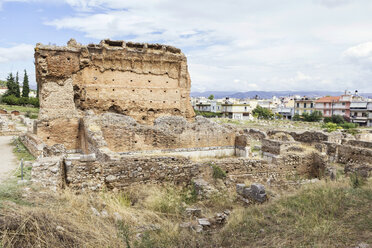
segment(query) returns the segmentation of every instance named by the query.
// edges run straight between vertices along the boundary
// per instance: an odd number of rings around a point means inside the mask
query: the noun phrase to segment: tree
[[[14,95],[15,97],[16,93],[16,90],[15,81],[14,77],[12,73],[8,73],[10,74],[8,75],[6,84],[8,89],[6,93],[5,92],[5,96]]]
[[[17,71],[15,81],[15,96],[19,98],[20,96],[20,88],[19,79],[19,75]]]
[[[29,91],[30,93],[29,84],[28,76],[26,70],[24,70],[23,88],[22,89],[22,97],[29,97]]]
[[[207,98],[210,100],[214,100],[214,95],[212,94]]]
[[[306,113],[303,113],[302,116],[303,120],[307,122],[319,122],[322,118],[322,113],[319,111],[315,111],[310,114]]]
[[[264,108],[260,106],[258,106],[252,111],[255,117],[262,119],[269,119],[273,118],[274,115],[270,109]]]
[[[292,120],[295,121],[300,121],[301,120],[301,116],[297,113],[293,116]]]

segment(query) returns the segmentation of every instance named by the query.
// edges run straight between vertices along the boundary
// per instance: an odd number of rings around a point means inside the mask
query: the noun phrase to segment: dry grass
[[[352,188],[349,181],[345,179],[337,182],[323,182],[317,185],[310,185],[290,195],[275,198],[265,204],[244,208],[236,200],[236,196],[228,191],[212,196],[210,200],[197,201],[193,198],[192,188],[187,189],[173,186],[145,185],[134,186],[121,193],[108,192],[76,194],[68,190],[58,193],[45,192],[37,188],[26,188],[15,186],[7,194],[3,184],[0,188],[0,232],[3,247],[347,247],[363,242],[372,243],[372,214],[370,210],[372,203],[372,184],[370,180],[362,188]],[[185,213],[184,209],[189,206],[195,206],[203,209],[203,213],[207,218],[224,209],[233,210],[228,223],[224,228],[200,234],[190,230],[179,228],[179,223],[192,220]]]

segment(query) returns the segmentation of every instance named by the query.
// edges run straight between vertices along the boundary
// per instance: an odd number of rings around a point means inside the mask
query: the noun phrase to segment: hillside
[[[341,95],[345,92],[322,91],[251,91],[243,92],[221,91],[207,91],[205,92],[191,92],[191,97],[207,97],[212,94],[216,98],[221,98],[228,97],[244,99],[245,98],[254,98],[257,96],[262,99],[266,99],[271,98],[274,96],[279,97],[283,97],[287,96],[296,95],[312,97],[331,96],[336,96]],[[363,96],[372,98],[372,93],[359,93]]]

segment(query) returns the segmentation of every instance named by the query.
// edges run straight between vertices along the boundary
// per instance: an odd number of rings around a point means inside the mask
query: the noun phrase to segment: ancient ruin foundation
[[[93,44],[85,46],[78,44],[75,40],[71,40],[66,47],[61,47],[37,44],[35,50],[36,79],[39,86],[40,106],[40,117],[36,130],[37,134],[47,145],[63,144],[69,149],[80,149],[82,144],[81,121],[84,115],[83,111],[92,110],[96,114],[110,112],[130,116],[139,123],[143,124],[152,125],[155,119],[162,116],[180,116],[190,120],[195,116],[191,105],[189,96],[191,83],[185,55],[179,49],[169,46],[154,44],[145,44],[106,40],[97,45]]]
[[[38,157],[32,168],[33,180],[41,183],[46,186],[61,187],[69,187],[79,190],[93,190],[121,188],[137,183],[150,183],[168,182],[190,184],[194,179],[207,178],[213,165],[217,166],[226,173],[225,184],[230,185],[248,180],[275,185],[287,184],[290,178],[300,175],[307,177],[322,177],[329,161],[349,164],[348,169],[360,168],[355,159],[369,165],[371,153],[370,144],[345,139],[344,135],[340,133],[330,134],[322,132],[287,132],[272,130],[267,132],[228,125],[222,125],[202,117],[195,117],[190,102],[189,95],[191,83],[185,55],[177,48],[155,44],[144,44],[105,40],[97,45],[92,44],[84,46],[71,39],[66,47],[48,46],[37,44],[35,51],[36,76],[39,87],[40,105],[39,119],[35,122],[33,131],[21,137],[22,141],[34,155]]]

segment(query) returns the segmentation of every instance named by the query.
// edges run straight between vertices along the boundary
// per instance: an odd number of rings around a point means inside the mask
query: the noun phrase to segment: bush
[[[255,117],[262,119],[272,119],[274,115],[270,109],[264,108],[260,106],[258,106],[252,111]]]
[[[322,113],[319,111],[315,111],[310,114],[306,113],[303,113],[303,115],[304,121],[309,122],[319,122],[322,118]]]
[[[356,128],[358,127],[358,124],[356,123],[352,123],[344,122],[346,123],[342,123],[338,125],[340,126],[344,129],[348,129],[346,130]]]
[[[37,98],[33,98],[21,97],[19,98],[13,95],[9,95],[7,96],[3,96],[1,100],[4,103],[8,105],[31,105],[38,108],[39,106],[39,99]]]
[[[295,114],[293,117],[293,121],[301,121],[301,116],[299,114]]]
[[[37,108],[41,107],[40,106],[39,102],[39,98],[28,98],[28,104],[32,105]]]
[[[195,110],[195,114],[198,115],[208,118],[210,118],[221,117],[222,115],[222,113],[207,112],[203,112],[201,111]]]
[[[211,165],[211,166],[213,170],[213,178],[216,179],[222,179],[226,177],[226,172],[222,170],[219,166],[212,164]]]
[[[324,128],[325,128],[327,132],[332,132],[343,128],[339,126],[335,123],[330,122],[325,124],[321,127]]]
[[[358,188],[364,185],[366,181],[366,179],[364,178],[356,172],[350,174],[350,183],[353,188]]]
[[[7,104],[10,105],[19,105],[19,98],[17,98],[17,97],[13,95],[10,95],[2,97],[2,102]]]

